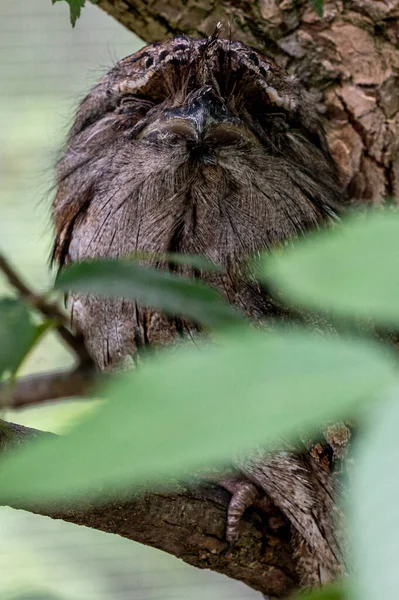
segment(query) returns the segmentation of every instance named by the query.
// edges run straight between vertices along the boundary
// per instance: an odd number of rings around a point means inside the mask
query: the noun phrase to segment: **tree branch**
[[[3,408],[10,408],[15,409],[35,405],[54,400],[65,398],[81,398],[89,395],[94,384],[107,378],[106,374],[96,372],[92,367],[80,367],[76,369],[61,371],[55,371],[19,378],[13,383],[0,383],[0,406]]]
[[[240,537],[236,546],[232,547],[225,541],[225,528],[226,512],[230,494],[220,487],[214,485],[192,488],[173,484],[174,492],[152,493],[144,491],[133,499],[129,493],[121,494],[118,500],[99,507],[90,502],[83,502],[73,508],[62,510],[51,504],[32,507],[22,500],[14,501],[11,506],[111,533],[163,550],[198,568],[207,568],[243,582],[266,595],[277,597],[282,597],[292,592],[298,584],[295,568],[295,562],[286,529],[282,528],[277,534],[265,530],[258,513],[249,511],[241,523]],[[30,439],[49,434],[0,420],[0,452],[6,452]]]

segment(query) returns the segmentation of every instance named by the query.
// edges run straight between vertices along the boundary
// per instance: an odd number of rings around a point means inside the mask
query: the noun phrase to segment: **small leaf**
[[[158,269],[144,267],[124,261],[116,260],[95,260],[75,264],[60,273],[55,284],[56,288],[74,292],[101,295],[111,297],[123,297],[164,310],[169,315],[182,315],[200,324],[211,327],[216,327],[227,324],[242,322],[242,317],[231,306],[224,302],[216,290],[197,280]]]
[[[346,588],[343,587],[341,583],[335,583],[324,587],[321,589],[314,590],[309,592],[304,592],[289,599],[291,600],[345,600],[347,597]]]
[[[319,17],[322,18],[323,16],[323,10],[324,0],[312,0],[313,5],[316,12]]]
[[[192,267],[193,269],[200,270],[206,272],[222,272],[222,268],[221,266],[210,261],[204,257],[199,255],[185,255],[177,253],[166,253],[166,259],[173,263],[177,265],[183,265]]]
[[[397,364],[395,355],[375,344],[313,334],[305,330],[280,329],[269,334],[250,328],[230,330],[229,335],[219,336],[217,345],[185,346],[162,353],[135,371],[118,376],[104,392],[108,400],[64,438],[42,440],[3,457],[0,472],[0,497],[7,502],[14,497],[23,498],[25,503],[55,500],[65,504],[76,498],[115,496],[123,489],[145,483],[155,486],[168,477],[181,477],[197,469],[228,462],[237,454],[262,444],[267,448],[283,438],[296,440],[299,432],[314,431],[322,422],[339,418],[356,408],[362,410],[388,387],[397,382]]]
[[[72,27],[74,27],[78,18],[81,16],[81,9],[84,7],[86,0],[64,0],[69,4],[70,10],[70,20]],[[62,0],[52,0],[53,5],[54,3]]]
[[[357,600],[394,600],[398,599],[399,581],[398,559],[399,553],[399,479],[398,475],[399,453],[399,388],[397,388],[383,405],[379,405],[369,424],[369,430],[358,445],[354,458],[356,469],[354,476],[354,486],[349,521],[352,525],[354,564],[356,570],[355,593],[351,597]]]
[[[15,373],[20,365],[25,356],[35,342],[39,333],[26,304],[22,300],[11,298],[2,298],[0,301],[0,378],[6,372]]]
[[[399,211],[387,211],[367,215],[359,215],[331,229],[311,235],[276,256],[265,256],[263,264],[263,277],[280,293],[284,300],[321,311],[331,311],[337,315],[356,319],[365,318],[381,324],[390,326],[399,324]]]
[[[215,272],[223,272],[221,265],[215,263],[200,255],[189,255],[177,253],[159,253],[140,251],[138,251],[126,257],[129,261],[131,259],[135,261],[150,259],[154,262],[154,258],[160,262],[171,263],[176,265],[189,266],[196,270],[199,270],[210,273]]]

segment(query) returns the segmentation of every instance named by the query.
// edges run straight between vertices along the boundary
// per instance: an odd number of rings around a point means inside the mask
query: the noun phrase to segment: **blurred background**
[[[54,162],[70,125],[75,106],[91,85],[120,58],[136,51],[144,43],[93,5],[87,4],[74,30],[69,24],[69,6],[63,1],[52,6],[50,0],[0,0],[0,246],[27,280],[38,290],[43,289],[52,276],[48,264],[52,234],[50,217]],[[121,538],[0,506],[0,536],[3,544],[0,553],[0,597],[4,600],[106,600],[157,600],[165,599],[254,600],[261,597],[242,585],[210,572],[197,570],[168,555]],[[90,402],[62,402],[55,404],[6,414],[5,419],[55,432],[63,432],[90,409]],[[49,336],[23,365],[26,373],[66,366],[72,359],[54,336]],[[0,276],[0,294],[10,293]]]

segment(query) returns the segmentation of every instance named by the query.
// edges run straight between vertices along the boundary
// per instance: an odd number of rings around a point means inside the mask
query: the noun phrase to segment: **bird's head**
[[[342,203],[342,192],[314,103],[298,81],[257,51],[242,44],[213,36],[207,39],[179,37],[161,44],[153,44],[122,60],[95,86],[79,107],[63,157],[57,166],[58,188],[54,212],[57,231],[56,257],[76,259],[97,254],[118,255],[136,250],[197,252],[223,262],[235,247],[237,252],[246,253],[264,248],[316,225],[338,212]],[[96,239],[75,230],[94,226],[93,219],[97,222]]]
[[[204,40],[184,36],[149,46],[122,60],[95,86],[80,105],[62,157],[57,166],[57,191],[54,203],[54,218],[56,233],[54,256],[60,265],[92,257],[118,257],[140,251],[151,253],[177,252],[203,255],[229,269],[249,254],[266,249],[335,217],[344,203],[342,191],[314,102],[297,80],[259,52],[239,42],[219,38],[217,34]],[[248,314],[253,312],[251,291],[241,296],[242,285],[230,276],[229,283],[217,283],[231,303],[243,304]]]

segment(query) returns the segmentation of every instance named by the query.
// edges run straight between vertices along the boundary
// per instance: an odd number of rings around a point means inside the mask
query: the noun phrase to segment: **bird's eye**
[[[154,105],[152,101],[146,98],[141,97],[132,95],[129,95],[122,97],[119,103],[117,111],[120,114],[136,117],[138,119],[142,118]]]

